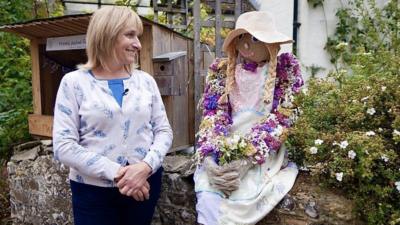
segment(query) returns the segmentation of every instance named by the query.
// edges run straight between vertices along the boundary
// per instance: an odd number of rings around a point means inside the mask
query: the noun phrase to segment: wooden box
[[[172,52],[160,55],[153,58],[153,65],[154,77],[157,83],[160,90],[161,95],[166,96],[179,96],[185,94],[185,85],[187,81],[187,64],[185,63],[186,59],[186,54],[185,50],[180,52]]]

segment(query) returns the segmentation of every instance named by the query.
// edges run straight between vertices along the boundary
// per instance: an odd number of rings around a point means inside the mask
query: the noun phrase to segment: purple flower
[[[205,156],[206,156],[215,152],[216,152],[216,150],[215,146],[214,146],[210,144],[204,144],[206,145],[202,145],[200,150],[202,155]]]
[[[214,132],[217,134],[221,135],[228,136],[229,133],[228,126],[223,125],[221,124],[217,124],[214,129]]]
[[[204,116],[212,116],[216,114],[216,110],[204,110],[203,115]]]
[[[276,128],[277,126],[276,122],[272,120],[268,120],[266,124],[270,127],[272,128]]]
[[[220,60],[218,57],[209,67],[209,69],[213,71],[213,72],[217,72],[218,70],[218,65],[220,61]]]
[[[275,138],[270,135],[267,135],[267,136],[264,140],[266,144],[270,149],[270,150],[275,151],[279,150],[279,149],[281,145],[280,141],[276,140]]]
[[[218,104],[218,100],[220,97],[219,95],[215,94],[213,95],[206,95],[204,101],[204,108],[208,110],[212,110],[216,109]]]
[[[254,73],[256,70],[258,66],[259,65],[255,62],[247,62],[249,63],[244,63],[242,64],[242,68],[245,70],[250,71]]]
[[[272,110],[278,109],[277,108],[280,102],[278,98],[274,98],[273,103]]]

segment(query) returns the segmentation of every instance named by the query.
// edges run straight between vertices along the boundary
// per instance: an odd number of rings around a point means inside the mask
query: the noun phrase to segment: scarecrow
[[[259,221],[277,205],[293,186],[298,172],[296,165],[287,161],[287,151],[284,144],[289,129],[296,117],[295,108],[293,101],[294,95],[298,93],[303,83],[298,62],[292,54],[285,53],[278,56],[280,45],[293,42],[290,38],[277,31],[273,17],[265,11],[253,11],[241,15],[238,19],[234,30],[229,33],[224,42],[223,49],[227,55],[227,59],[217,59],[211,64],[206,80],[205,90],[200,105],[203,110],[203,115],[198,134],[197,150],[198,164],[194,177],[197,200],[196,208],[198,215],[198,222],[205,225],[224,224],[254,224]]]

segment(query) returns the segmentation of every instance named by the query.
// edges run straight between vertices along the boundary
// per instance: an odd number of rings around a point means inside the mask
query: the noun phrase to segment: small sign
[[[86,47],[86,35],[73,35],[75,36],[70,36],[51,38],[47,38],[46,49],[46,51],[53,51],[68,50],[81,49],[85,49]]]

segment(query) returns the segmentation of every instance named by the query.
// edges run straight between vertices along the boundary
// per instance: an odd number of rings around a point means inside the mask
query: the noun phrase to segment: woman
[[[88,62],[79,69],[64,76],[59,87],[54,112],[54,124],[53,133],[55,158],[70,168],[70,181],[75,225],[107,225],[150,224],[161,187],[161,164],[172,143],[172,132],[157,85],[150,75],[137,69],[138,56],[141,46],[138,36],[142,33],[143,26],[139,16],[129,8],[120,6],[107,6],[98,10],[93,14],[88,27],[86,39]]]
[[[217,59],[210,67],[210,71],[207,77],[205,92],[203,96],[203,119],[200,125],[197,153],[199,158],[199,165],[195,174],[195,188],[197,199],[198,222],[205,225],[224,224],[254,224],[261,220],[284,196],[292,187],[298,172],[295,165],[287,162],[287,153],[283,145],[289,127],[293,121],[291,118],[294,107],[292,103],[293,95],[298,92],[303,83],[297,62],[290,54],[283,54],[277,57],[281,44],[289,43],[293,41],[277,31],[272,16],[265,11],[243,13],[238,19],[235,30],[231,31],[225,40],[223,47],[228,56],[227,60]]]

